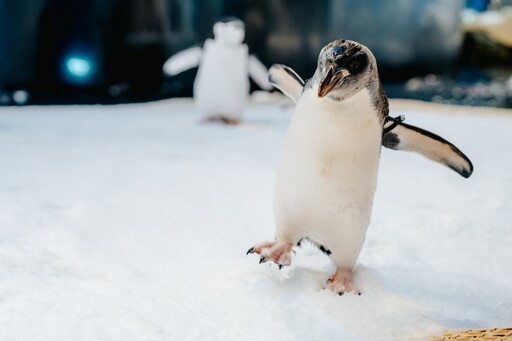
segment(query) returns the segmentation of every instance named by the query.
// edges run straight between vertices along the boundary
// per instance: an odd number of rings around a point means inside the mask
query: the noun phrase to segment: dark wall
[[[106,102],[141,100],[170,96],[190,94],[194,70],[172,79],[164,79],[161,68],[166,58],[180,50],[199,43],[212,36],[212,25],[220,17],[230,15],[239,17],[245,21],[247,29],[246,40],[252,52],[268,65],[278,62],[290,65],[307,79],[314,71],[319,50],[330,40],[341,38],[358,40],[369,46],[378,58],[380,67],[385,79],[406,78],[410,73],[399,74],[402,69],[417,72],[443,71],[454,64],[461,41],[459,14],[463,1],[424,0],[420,1],[396,0],[381,1],[377,0],[211,0],[207,1],[193,0],[2,0],[0,7],[0,89],[28,88],[33,95],[33,101]],[[67,76],[62,65],[69,55],[85,55],[94,67],[90,77],[77,80]]]
[[[83,56],[89,58],[95,66],[90,78],[87,79],[86,84],[91,86],[101,84],[105,81],[104,52],[106,25],[106,21],[95,2],[87,0],[48,0],[40,13],[38,27],[36,33],[37,39],[35,59],[35,78],[37,83],[44,87],[48,85],[63,84],[69,83],[74,84],[73,80],[67,79],[63,66],[67,57],[74,56]]]
[[[47,0],[6,0],[0,2],[0,86],[7,84],[31,82],[34,76],[34,65],[37,42],[37,35],[39,24],[39,16]]]

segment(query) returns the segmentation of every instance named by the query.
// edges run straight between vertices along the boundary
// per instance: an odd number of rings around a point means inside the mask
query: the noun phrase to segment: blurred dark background
[[[207,1],[191,0],[1,0],[0,5],[0,105],[139,102],[171,97],[191,95],[195,69],[172,78],[163,77],[162,66],[167,58],[178,51],[199,43],[212,36],[212,25],[218,19],[228,15],[241,18],[246,24],[246,44],[267,65],[282,63],[291,66],[304,78],[309,78],[315,70],[318,52],[329,41],[340,38],[356,40],[370,47],[379,61],[379,70],[387,92],[392,97],[414,98],[445,103],[512,107],[512,49],[506,37],[512,35],[508,18],[512,18],[509,1],[464,0],[390,0],[386,1],[372,0],[211,0]],[[487,25],[489,15],[493,16],[498,38],[503,34],[506,39],[497,39]],[[505,25],[500,26],[499,15],[505,18]]]

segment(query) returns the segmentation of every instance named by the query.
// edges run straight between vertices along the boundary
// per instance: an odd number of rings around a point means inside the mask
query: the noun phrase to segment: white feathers
[[[198,66],[200,62],[202,51],[202,47],[192,47],[176,54],[172,57],[167,60],[163,67],[164,72],[169,76],[173,76],[178,74],[187,70]]]
[[[267,69],[256,56],[250,54],[248,62],[249,63],[248,67],[249,75],[255,82],[258,86],[265,90],[272,90],[272,85],[269,81],[269,72]]]
[[[205,117],[220,115],[235,120],[239,120],[245,109],[249,90],[248,67],[248,50],[247,45],[228,46],[228,45],[210,39],[205,42],[201,63],[194,84],[194,99],[197,105],[199,112]]]
[[[406,151],[416,152],[433,161],[446,165],[467,179],[473,173],[473,166],[470,160],[455,146],[441,137],[423,129],[409,125],[399,124],[387,135],[396,135],[397,139],[396,145],[392,139],[390,145],[383,144],[392,149]]]
[[[343,102],[336,102],[326,98],[318,98],[315,88],[306,90],[300,98],[292,121],[286,136],[276,181],[275,194],[276,238],[296,243],[301,237],[307,237],[331,250],[331,257],[338,266],[352,269],[357,259],[369,224],[378,171],[381,140],[381,126],[377,113],[373,111],[367,90],[363,90]]]
[[[213,27],[213,29],[215,40],[219,42],[224,45],[231,45],[236,46],[242,44],[245,36],[245,32],[244,23],[239,20],[232,20],[234,21],[222,22],[216,22]]]
[[[271,85],[268,80],[268,72],[264,65],[254,56],[249,56],[247,45],[242,44],[245,34],[243,22],[239,21],[232,21],[228,22],[217,22],[214,26],[215,39],[208,39],[205,43],[203,48],[197,47],[180,52],[168,59],[163,68],[165,73],[172,76],[196,66],[200,66],[194,84],[194,98],[198,110],[204,118],[219,117],[234,122],[238,122],[245,109],[249,92],[249,76],[251,76],[260,87],[267,90],[271,90]]]
[[[272,85],[279,89],[284,94],[292,99],[296,103],[298,102],[303,90],[304,81],[290,68],[286,66],[278,64],[275,64],[270,68],[269,73],[269,78]]]

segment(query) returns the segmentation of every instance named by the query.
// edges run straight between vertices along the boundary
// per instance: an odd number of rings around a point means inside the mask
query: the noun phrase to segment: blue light
[[[68,72],[72,75],[76,77],[82,78],[86,78],[90,75],[92,70],[92,66],[90,61],[84,58],[72,57],[73,58],[69,58],[66,62],[66,68]]]
[[[87,54],[77,53],[69,53],[62,61],[62,75],[63,79],[69,83],[80,85],[89,85],[95,81],[95,77],[96,69],[95,61],[93,57]]]

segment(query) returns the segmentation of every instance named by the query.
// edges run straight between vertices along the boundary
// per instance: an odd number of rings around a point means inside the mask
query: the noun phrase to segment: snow
[[[296,251],[293,268],[280,270],[270,263],[259,265],[257,256],[244,254],[252,244],[273,238],[272,191],[274,172],[292,108],[275,104],[251,104],[244,124],[238,128],[200,124],[191,102],[174,100],[148,104],[112,106],[19,107],[0,108],[0,340],[392,340],[424,338],[446,329],[506,326],[512,325],[512,232],[512,138],[512,114],[446,113],[444,109],[410,109],[405,113],[407,122],[437,132],[460,147],[473,161],[476,173],[468,180],[417,155],[384,150],[372,221],[354,278],[363,291],[362,297],[348,294],[340,297],[320,289],[332,268],[329,259],[310,245]]]

